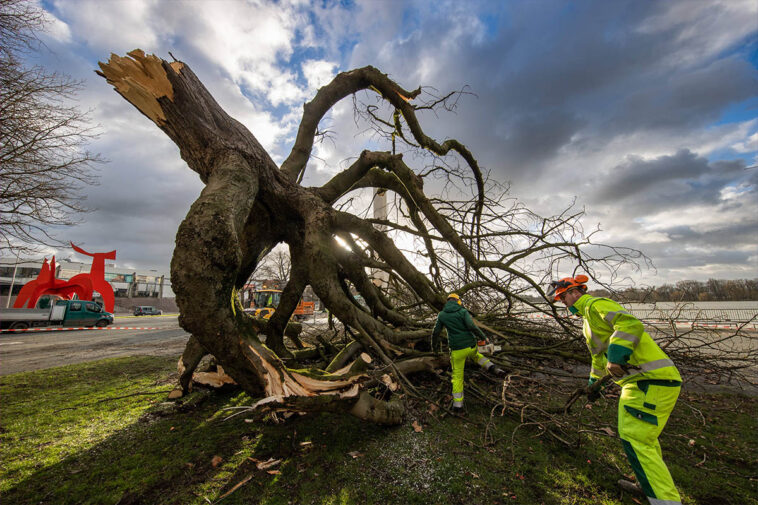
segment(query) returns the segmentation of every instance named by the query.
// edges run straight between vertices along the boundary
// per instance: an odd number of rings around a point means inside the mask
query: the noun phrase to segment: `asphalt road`
[[[4,375],[90,361],[113,357],[139,355],[174,355],[178,358],[182,352],[189,336],[178,324],[176,315],[165,316],[121,317],[117,316],[113,325],[103,330],[97,330],[14,332],[0,334],[0,375]],[[114,329],[125,327],[139,328],[141,329]]]

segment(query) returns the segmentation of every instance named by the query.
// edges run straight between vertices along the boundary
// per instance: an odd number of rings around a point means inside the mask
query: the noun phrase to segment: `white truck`
[[[19,308],[0,309],[0,329],[21,330],[36,327],[60,326],[67,327],[105,327],[113,323],[113,314],[104,311],[98,303],[86,300],[51,300],[49,308],[37,308],[33,309]]]

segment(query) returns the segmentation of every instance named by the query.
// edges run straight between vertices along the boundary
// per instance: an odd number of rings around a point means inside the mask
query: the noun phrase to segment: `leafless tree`
[[[33,252],[40,244],[57,245],[62,243],[53,236],[49,229],[76,223],[80,213],[87,211],[80,192],[83,186],[97,183],[93,164],[101,159],[85,148],[94,135],[85,114],[70,103],[82,85],[67,76],[48,71],[41,67],[24,65],[24,57],[42,47],[36,35],[47,26],[44,13],[34,2],[27,0],[0,0],[0,134],[0,238],[0,250],[12,249],[24,253]]]
[[[284,247],[278,246],[262,259],[251,276],[251,279],[258,280],[270,280],[274,281],[280,286],[284,286],[290,278],[291,262],[289,251]]]

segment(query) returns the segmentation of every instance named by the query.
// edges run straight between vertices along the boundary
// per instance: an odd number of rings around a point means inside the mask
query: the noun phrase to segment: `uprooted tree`
[[[507,190],[488,179],[469,150],[459,140],[436,141],[425,133],[420,119],[424,111],[454,108],[461,92],[438,97],[422,89],[407,90],[371,66],[339,74],[306,104],[293,149],[279,167],[246,128],[223,111],[190,68],[180,61],[169,62],[135,49],[127,57],[111,56],[98,73],[176,143],[184,160],[206,185],[177,231],[171,274],[182,326],[191,336],[180,362],[180,382],[185,393],[201,358],[209,353],[246,392],[257,398],[256,411],[341,411],[387,425],[400,422],[404,411],[403,403],[374,393],[388,379],[409,396],[416,391],[410,375],[443,367],[447,359],[413,345],[428,338],[434,314],[443,307],[447,291],[459,292],[484,328],[490,328],[504,346],[501,355],[568,356],[576,354],[575,324],[559,316],[544,300],[543,286],[562,261],[592,275],[597,267],[612,273],[635,257],[635,251],[596,246],[580,226],[580,212],[567,211],[555,217],[540,217],[507,195]],[[392,152],[363,151],[351,164],[318,188],[301,185],[321,120],[339,101],[352,96],[357,119],[367,121],[378,136],[392,142]],[[308,366],[285,347],[284,336],[291,316],[307,284],[342,325],[350,340],[344,347],[330,346],[330,363]],[[292,260],[290,276],[275,314],[266,322],[244,314],[237,293],[263,258],[279,243],[288,244]],[[372,190],[388,191],[394,197],[394,219],[368,219],[350,211],[355,195]],[[394,148],[396,141],[407,151],[420,151],[423,168],[414,170]],[[425,180],[442,186],[440,198],[429,197],[424,190]],[[384,272],[386,282],[374,283],[369,272]],[[546,319],[525,319],[527,313],[545,314]],[[541,294],[543,304],[528,294]]]

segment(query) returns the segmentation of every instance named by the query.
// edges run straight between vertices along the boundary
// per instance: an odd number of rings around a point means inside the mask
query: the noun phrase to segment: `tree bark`
[[[359,402],[354,414],[383,422],[399,422],[398,405],[370,401],[360,391],[361,374],[340,381],[327,376],[313,380],[287,368],[276,353],[258,341],[261,325],[244,314],[236,294],[255,267],[261,255],[283,240],[301,256],[280,307],[269,325],[267,342],[278,352],[286,354],[282,341],[283,331],[305,285],[309,284],[335,315],[346,324],[363,328],[380,340],[394,341],[391,324],[403,321],[385,308],[380,311],[389,322],[381,322],[353,305],[339,287],[340,274],[348,266],[348,275],[367,290],[358,268],[333,252],[334,230],[350,232],[356,229],[385,251],[403,274],[418,283],[424,298],[438,302],[426,279],[383,237],[330,207],[332,202],[322,197],[316,189],[302,187],[295,181],[311,145],[299,142],[281,171],[251,133],[222,110],[188,66],[180,62],[170,63],[135,49],[125,58],[114,55],[100,66],[102,75],[116,90],[177,143],[182,157],[206,185],[179,228],[171,266],[172,284],[180,311],[180,325],[197,340],[188,346],[182,388],[188,388],[186,372],[194,367],[199,347],[212,354],[228,374],[251,395],[273,397],[279,403],[296,406],[301,411],[325,408],[325,404]],[[305,131],[339,98],[372,85],[372,79],[379,79],[386,89],[393,84],[370,66],[335,80],[331,97],[320,96],[306,107]],[[312,397],[325,394],[334,395],[328,403]]]

